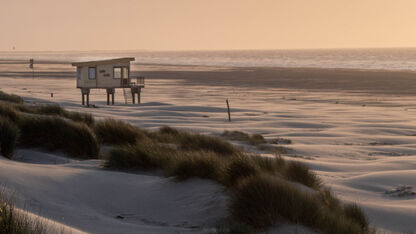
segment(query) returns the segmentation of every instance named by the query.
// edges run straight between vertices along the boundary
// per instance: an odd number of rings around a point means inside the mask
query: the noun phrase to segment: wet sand
[[[327,69],[305,68],[232,68],[228,70],[206,71],[142,71],[141,74],[148,78],[176,79],[180,79],[188,84],[207,85],[219,85],[245,87],[270,88],[297,89],[308,90],[331,91],[337,91],[368,92],[382,94],[405,95],[411,95],[416,94],[416,72],[410,72],[362,70],[344,69]]]
[[[238,68],[191,66],[155,65],[137,64],[132,65],[132,74],[135,76],[144,76],[148,79],[175,79],[187,85],[227,86],[238,87],[269,88],[295,89],[325,91],[363,92],[392,95],[412,95],[416,94],[416,72],[408,71],[354,70],[356,69],[331,69],[309,68],[271,68],[267,67],[247,68]],[[0,77],[29,78],[75,78],[75,68],[70,65],[72,64],[44,62],[40,64],[35,64],[34,74],[28,67],[28,65],[21,61],[0,61]]]

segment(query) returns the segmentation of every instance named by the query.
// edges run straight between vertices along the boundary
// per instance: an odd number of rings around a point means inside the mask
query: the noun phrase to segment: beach
[[[0,86],[2,91],[22,96],[26,103],[57,103],[70,110],[88,112],[99,118],[109,117],[124,120],[147,129],[155,129],[166,125],[205,134],[218,135],[225,130],[234,130],[261,134],[267,138],[283,137],[292,140],[292,144],[286,145],[287,151],[282,157],[305,163],[316,172],[327,186],[331,187],[338,197],[345,201],[358,203],[369,217],[371,225],[384,230],[402,232],[416,231],[416,195],[402,196],[391,191],[403,185],[410,187],[408,191],[414,191],[416,170],[416,73],[411,71],[398,71],[332,68],[229,67],[150,64],[134,64],[131,69],[133,75],[146,76],[146,82],[140,105],[125,104],[122,90],[116,90],[116,105],[106,106],[106,90],[92,90],[90,102],[98,108],[86,108],[81,105],[81,91],[76,89],[75,70],[68,62],[44,62],[36,64],[33,72],[24,61],[1,60],[0,65]],[[77,167],[76,163],[65,166],[59,165],[37,166],[27,178],[46,170],[56,173],[58,166],[70,177],[72,172],[81,173],[91,172],[102,180],[106,180],[97,174],[95,166]],[[80,230],[94,232],[94,225],[82,223],[80,217],[73,217],[68,207],[63,206],[63,218],[56,221]],[[105,223],[109,210],[101,210],[96,207],[79,206],[86,216],[99,213],[96,225]],[[3,178],[0,183],[18,184],[17,192],[26,200],[34,199],[27,184]],[[54,220],[55,214],[45,209],[54,206],[41,201],[32,206],[30,202],[25,208],[35,213],[41,209],[45,217]],[[152,218],[151,225],[160,226],[164,219],[175,224],[182,222],[170,217],[158,217],[154,214],[149,214]],[[195,224],[212,226],[197,218],[205,215],[195,209]],[[230,101],[232,122],[228,122],[225,99]],[[13,163],[8,167],[8,173],[17,173],[20,168]],[[218,188],[209,183],[200,187],[216,192]],[[183,225],[171,231],[190,231],[186,228],[193,225]],[[45,185],[45,189],[38,192],[44,196],[52,188]],[[128,222],[125,227],[126,232],[134,230]],[[159,178],[152,178],[158,181],[154,186],[165,182]],[[219,195],[210,202],[223,201]],[[220,208],[200,205],[207,210]],[[125,224],[116,223],[113,227],[121,228]],[[185,191],[192,197],[192,192],[186,186]],[[184,212],[184,219],[193,215]],[[171,232],[162,228],[160,233]],[[37,183],[43,183],[41,178]],[[143,234],[148,229],[142,229]]]

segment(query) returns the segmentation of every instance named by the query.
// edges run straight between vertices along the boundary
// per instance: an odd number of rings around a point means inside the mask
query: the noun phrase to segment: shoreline
[[[274,88],[317,91],[336,91],[368,93],[391,95],[414,95],[416,92],[416,71],[368,70],[344,68],[292,68],[262,67],[226,67],[204,66],[182,65],[140,65],[132,64],[132,76],[143,76],[147,79],[161,79],[178,80],[184,84],[189,85],[223,86],[232,87]],[[35,64],[34,74],[35,78],[50,78],[75,79],[75,69],[68,64],[52,63],[41,63]],[[32,78],[33,74],[26,64],[20,63],[0,63],[0,78]]]
[[[245,87],[291,89],[317,91],[335,91],[358,92],[397,95],[412,95],[416,93],[416,72],[367,70],[318,68],[241,68],[237,69],[233,68],[221,70],[205,71],[180,71],[176,70],[166,71],[141,71],[140,74],[150,79],[175,79],[180,80],[188,85],[205,85],[210,86],[215,85]]]

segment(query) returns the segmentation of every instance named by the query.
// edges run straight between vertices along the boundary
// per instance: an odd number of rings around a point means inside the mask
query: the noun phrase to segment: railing
[[[136,84],[140,86],[144,86],[145,84],[145,77],[141,76],[137,77],[136,78]]]
[[[127,79],[122,79],[121,84],[121,86],[125,88],[137,86],[144,87],[145,85],[145,78],[142,76],[138,76],[140,77],[131,77],[130,80],[129,84]]]

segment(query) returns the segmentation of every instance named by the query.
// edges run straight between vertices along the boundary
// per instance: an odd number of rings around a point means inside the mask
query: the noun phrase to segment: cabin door
[[[122,85],[124,86],[128,86],[130,84],[129,77],[129,68],[127,67],[122,67]]]

